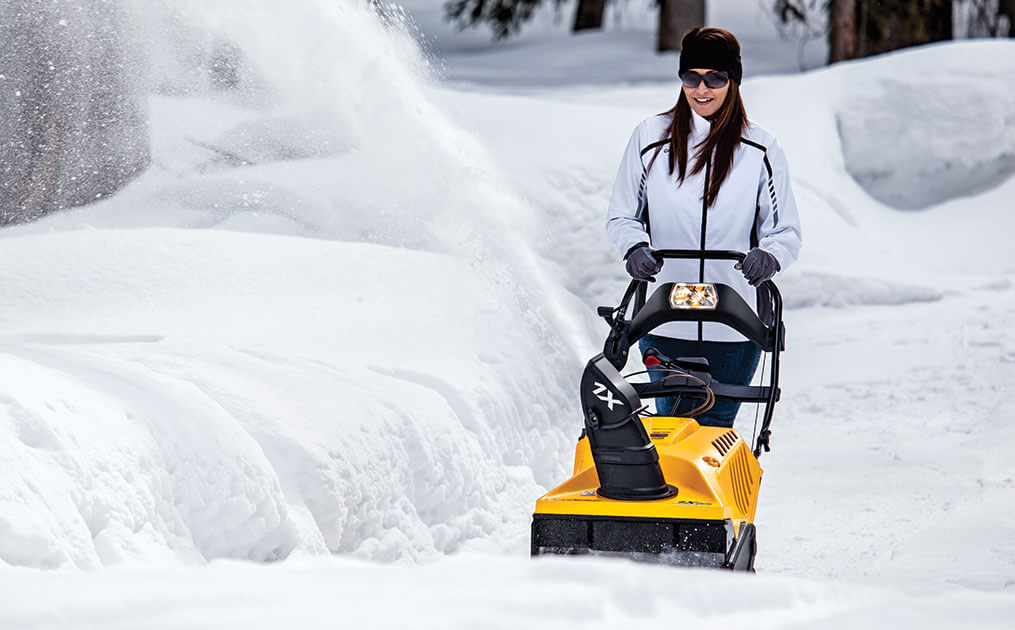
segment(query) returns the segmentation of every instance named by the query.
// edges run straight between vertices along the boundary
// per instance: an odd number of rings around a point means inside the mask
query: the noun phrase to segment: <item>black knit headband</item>
[[[684,45],[680,55],[679,74],[694,68],[721,70],[727,72],[730,78],[740,84],[743,72],[741,57],[724,42],[711,40],[702,40],[686,41],[691,38],[685,38]]]

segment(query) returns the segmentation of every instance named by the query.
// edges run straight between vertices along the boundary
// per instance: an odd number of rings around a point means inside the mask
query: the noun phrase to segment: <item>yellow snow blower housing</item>
[[[599,312],[612,328],[602,353],[589,360],[579,384],[585,424],[576,449],[572,477],[537,500],[532,526],[531,554],[595,554],[620,555],[671,564],[753,570],[756,545],[754,519],[762,470],[757,459],[763,450],[768,451],[773,408],[778,398],[779,354],[783,347],[782,298],[770,280],[758,287],[759,317],[731,286],[695,283],[662,283],[647,301],[639,294],[632,319],[626,319],[626,310],[645,283],[633,280],[618,308],[600,307]],[[653,350],[645,356],[646,363],[667,373],[655,382],[630,382],[620,374],[631,346],[657,326],[670,321],[717,321],[735,329],[772,356],[769,386],[728,385],[712,379],[707,361],[699,357],[666,358]],[[699,425],[693,418],[648,415],[641,399],[662,396],[696,398],[709,403],[714,397],[765,405],[764,419],[752,449],[735,429]],[[693,258],[743,261],[744,253],[726,251],[662,250],[655,253],[661,258]]]

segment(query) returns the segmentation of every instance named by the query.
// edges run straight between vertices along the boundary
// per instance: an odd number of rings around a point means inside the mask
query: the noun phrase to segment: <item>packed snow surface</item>
[[[557,80],[540,56],[568,59],[573,41],[544,29],[503,47],[439,31],[428,47],[446,52],[445,84],[391,11],[383,21],[359,6],[337,3],[191,2],[132,5],[151,44],[153,168],[113,198],[0,233],[0,462],[0,627],[488,627],[615,627],[622,623],[751,624],[758,627],[1006,627],[1015,611],[1015,414],[1015,353],[1010,156],[1014,154],[1015,43],[991,41],[939,45],[801,74],[748,75],[743,89],[750,116],[777,134],[790,160],[806,240],[799,264],[777,279],[786,297],[788,339],[773,437],[757,519],[761,541],[755,577],[590,559],[528,560],[529,521],[535,498],[567,476],[580,423],[576,391],[579,372],[606,334],[593,307],[616,302],[625,284],[624,269],[606,243],[602,219],[621,151],[637,122],[671,106],[677,86],[660,69],[676,59],[645,55],[661,74],[624,81],[632,49],[622,24],[600,35],[600,73]],[[228,41],[238,52],[237,89],[223,94],[194,82],[187,64],[207,41]],[[952,100],[933,76],[951,76],[974,107]],[[762,25],[744,20],[745,40],[766,41]],[[768,47],[757,67],[789,71]],[[753,431],[754,410],[744,407],[737,428]]]

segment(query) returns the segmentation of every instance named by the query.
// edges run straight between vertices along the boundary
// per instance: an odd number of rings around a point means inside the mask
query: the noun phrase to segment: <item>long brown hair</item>
[[[695,147],[695,158],[689,174],[694,175],[702,171],[708,163],[710,156],[714,157],[705,198],[705,207],[712,207],[721,187],[732,166],[734,153],[748,124],[747,114],[740,94],[738,82],[731,78],[724,103],[712,118],[711,130],[704,141]],[[681,87],[676,105],[665,113],[672,118],[667,130],[670,138],[669,169],[671,175],[677,172],[679,181],[683,182],[687,173],[689,154],[688,140],[691,129],[691,107]],[[690,37],[718,40],[735,49],[739,56],[739,44],[732,34],[722,29],[704,28],[694,29],[685,36],[685,42]]]

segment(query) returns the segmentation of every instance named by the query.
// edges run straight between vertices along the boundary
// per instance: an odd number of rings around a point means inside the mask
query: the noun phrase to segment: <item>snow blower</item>
[[[758,316],[735,289],[725,284],[693,283],[662,283],[646,301],[643,281],[632,281],[618,307],[599,307],[598,312],[611,327],[603,351],[588,362],[579,385],[585,425],[576,448],[572,477],[537,500],[531,533],[531,554],[586,554],[619,555],[648,561],[687,566],[709,566],[752,572],[757,548],[754,520],[762,471],[757,458],[769,448],[771,417],[778,397],[779,355],[783,348],[782,297],[770,279],[758,286]],[[717,322],[732,328],[771,355],[768,386],[730,385],[713,380],[706,359],[698,357],[666,357],[656,352],[645,353],[646,366],[665,371],[663,377],[653,382],[634,382],[621,375],[631,346],[659,325],[672,321]],[[642,398],[679,397],[703,401],[688,416],[700,415],[717,398],[763,405],[763,420],[752,449],[736,429],[700,425],[694,418],[647,414]],[[662,258],[743,261],[745,255],[737,251],[661,250],[655,253]],[[630,320],[626,313],[636,295]]]

